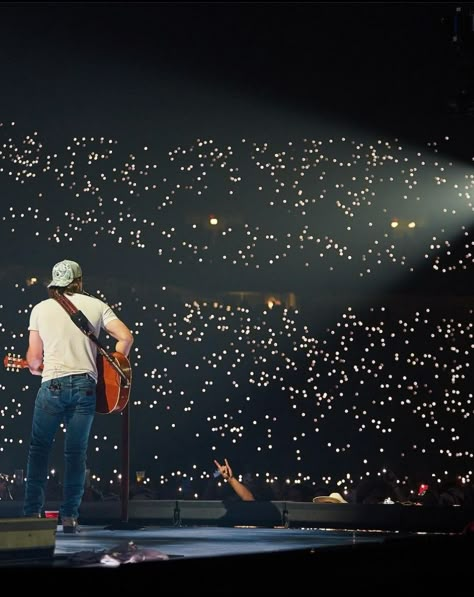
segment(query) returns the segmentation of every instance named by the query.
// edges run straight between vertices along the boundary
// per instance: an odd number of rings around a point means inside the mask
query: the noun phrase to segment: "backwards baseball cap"
[[[52,280],[48,286],[48,288],[53,286],[62,287],[68,286],[74,279],[82,277],[82,271],[80,266],[77,262],[69,260],[64,260],[54,264],[52,271]]]

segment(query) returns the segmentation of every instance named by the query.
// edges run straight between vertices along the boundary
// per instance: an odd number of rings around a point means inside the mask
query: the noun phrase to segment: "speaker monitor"
[[[51,560],[54,556],[57,525],[57,519],[51,518],[38,518],[23,517],[19,518],[0,518],[0,562],[4,564],[9,562],[13,564],[28,561],[43,561]]]

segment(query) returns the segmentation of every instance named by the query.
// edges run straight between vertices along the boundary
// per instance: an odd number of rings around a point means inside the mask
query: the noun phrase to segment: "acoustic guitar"
[[[99,414],[108,414],[120,412],[127,406],[129,399],[132,377],[132,373],[129,359],[123,354],[117,352],[113,352],[107,355],[99,354],[97,356],[98,382],[96,388],[96,412]],[[21,369],[29,368],[26,359],[8,354],[4,358],[4,365],[8,371],[18,371]]]

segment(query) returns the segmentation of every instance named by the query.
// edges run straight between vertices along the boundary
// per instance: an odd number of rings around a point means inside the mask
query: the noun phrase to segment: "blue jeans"
[[[23,512],[25,516],[36,516],[42,512],[45,501],[45,491],[47,483],[49,457],[55,436],[61,423],[65,423],[63,499],[60,510],[61,517],[78,517],[80,504],[83,496],[86,471],[86,459],[89,436],[95,414],[96,402],[96,382],[88,373],[57,378],[42,383],[36,397],[32,425],[32,430],[27,465],[25,493]]]

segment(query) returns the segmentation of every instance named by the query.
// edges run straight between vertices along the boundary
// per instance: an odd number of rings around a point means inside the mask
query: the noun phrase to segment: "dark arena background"
[[[86,291],[107,301],[134,332],[129,410],[129,501],[205,502],[227,499],[230,489],[215,473],[215,462],[227,458],[239,479],[268,490],[273,502],[313,502],[313,497],[339,493],[351,506],[437,508],[437,513],[467,511],[473,506],[474,458],[473,430],[474,188],[474,3],[317,3],[283,2],[108,3],[14,2],[0,7],[0,231],[1,262],[0,333],[4,356],[24,357],[27,348],[29,312],[35,303],[45,298],[53,264],[65,258],[81,263]],[[21,502],[32,414],[39,378],[4,367],[0,384],[0,474],[4,482],[1,505]],[[87,490],[83,507],[120,503],[123,475],[123,414],[97,415],[89,445]],[[62,437],[58,435],[50,462],[49,501],[60,500],[62,477]],[[109,337],[101,337],[109,350],[114,346]]]

